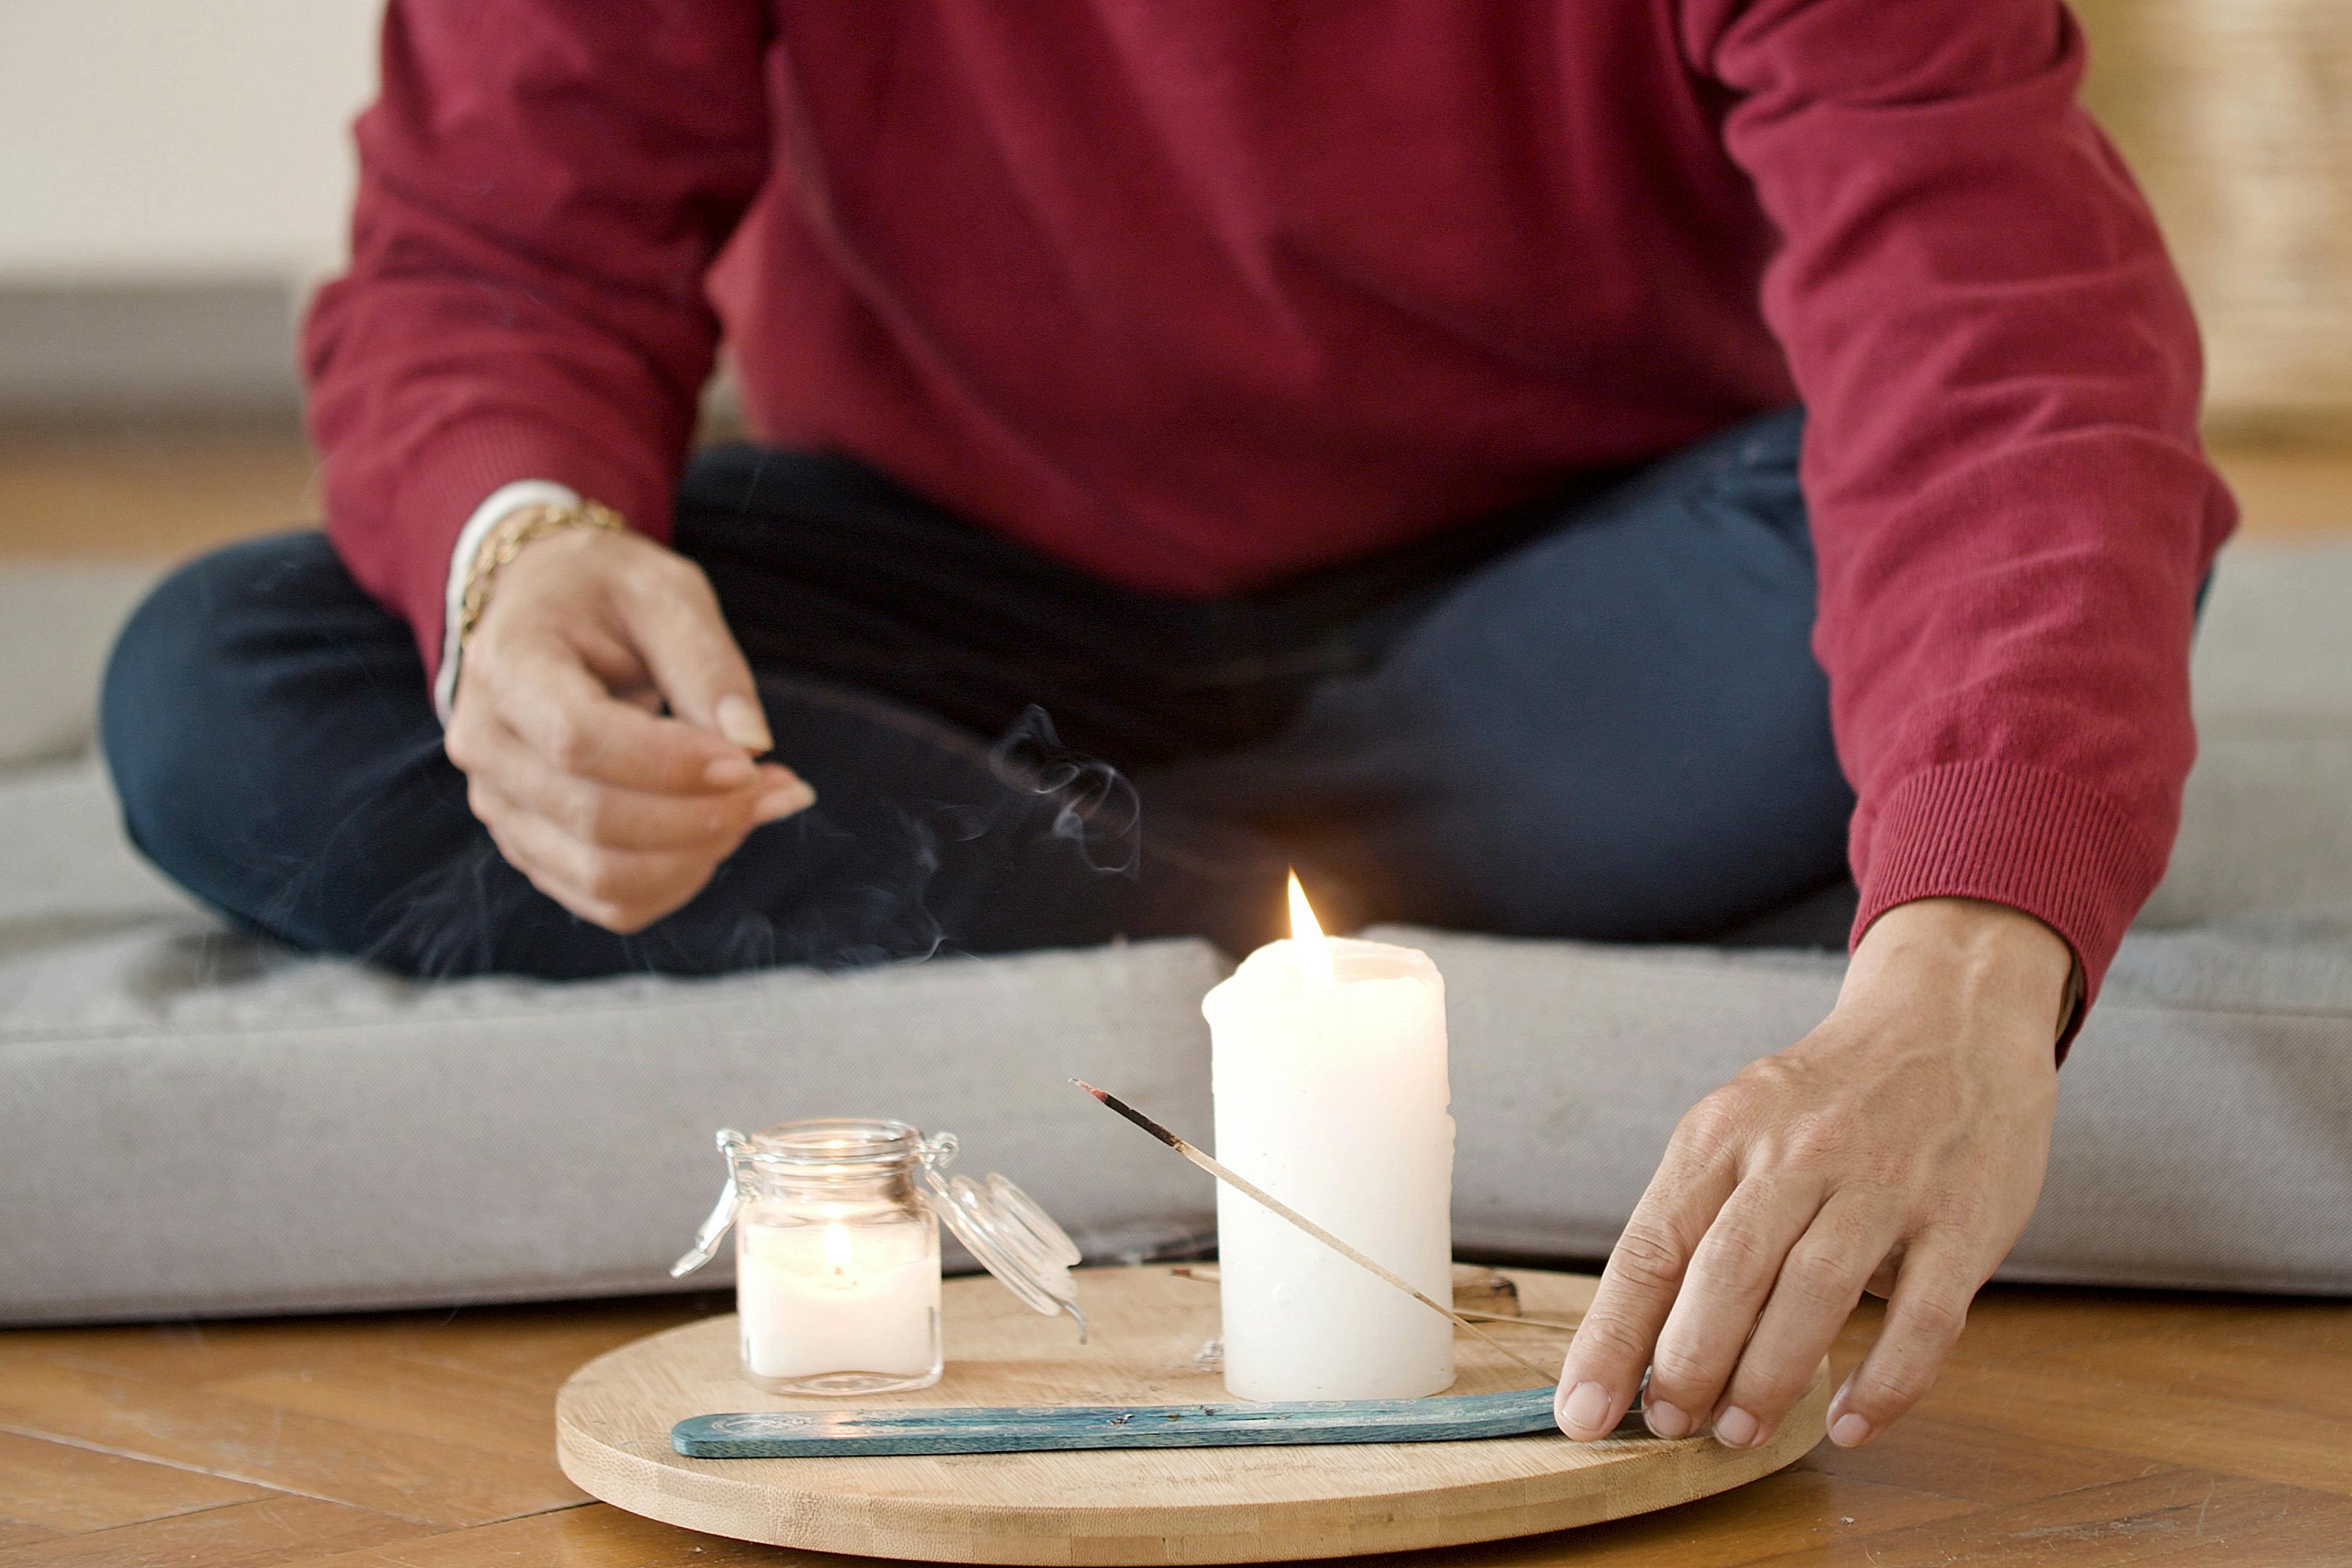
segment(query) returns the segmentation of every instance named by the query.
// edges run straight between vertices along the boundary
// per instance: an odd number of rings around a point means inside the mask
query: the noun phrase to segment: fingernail
[[[773,739],[757,706],[744,697],[730,694],[720,699],[714,711],[719,731],[731,742],[756,754],[773,750]]]
[[[756,823],[764,825],[795,814],[814,805],[816,797],[814,789],[803,782],[795,780],[793,784],[761,797],[754,808],[753,817]]]
[[[751,782],[757,773],[749,757],[729,756],[718,759],[708,764],[703,775],[707,784],[715,788],[737,788]]]
[[[1849,1448],[1858,1447],[1866,1441],[1872,1434],[1870,1424],[1857,1414],[1849,1412],[1839,1416],[1829,1428],[1829,1437],[1837,1447]]]
[[[1734,1448],[1746,1448],[1755,1445],[1760,1435],[1760,1426],[1756,1417],[1739,1407],[1731,1405],[1716,1419],[1715,1435],[1724,1446]]]
[[[1612,1401],[1606,1389],[1596,1382],[1586,1381],[1576,1384],[1559,1407],[1559,1420],[1563,1428],[1572,1436],[1595,1436],[1601,1435]]]
[[[1693,1427],[1692,1418],[1678,1407],[1668,1402],[1654,1400],[1646,1403],[1644,1409],[1645,1424],[1653,1434],[1663,1438],[1676,1439],[1687,1436]]]

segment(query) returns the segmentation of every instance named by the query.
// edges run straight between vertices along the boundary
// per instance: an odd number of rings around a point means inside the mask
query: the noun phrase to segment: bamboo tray
[[[1672,1442],[1634,1436],[1580,1446],[1554,1434],[1454,1443],[867,1458],[688,1459],[671,1450],[670,1426],[686,1416],[725,1411],[839,1409],[843,1402],[765,1396],[738,1373],[735,1320],[728,1315],[655,1334],[589,1362],[557,1397],[558,1453],[564,1473],[593,1496],[646,1517],[719,1536],[812,1550],[964,1563],[1210,1563],[1289,1561],[1444,1546],[1538,1533],[1646,1511],[1723,1491],[1785,1467],[1809,1451],[1822,1431],[1828,1390],[1825,1363],[1770,1443],[1736,1453],[1702,1437]],[[932,1389],[845,1403],[890,1406],[1224,1402],[1221,1379],[1194,1360],[1217,1328],[1216,1290],[1163,1268],[1089,1269],[1080,1277],[1093,1342],[1078,1345],[1069,1320],[1040,1318],[984,1276],[946,1283],[947,1375]],[[1590,1301],[1595,1281],[1583,1276],[1510,1269],[1528,1315],[1573,1320]],[[1528,1373],[1466,1336],[1457,1336],[1458,1394],[1525,1387]],[[1529,1324],[1492,1328],[1541,1362],[1556,1354],[1563,1336]]]

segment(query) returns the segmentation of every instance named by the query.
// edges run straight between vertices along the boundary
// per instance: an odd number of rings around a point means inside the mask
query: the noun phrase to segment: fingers
[[[728,629],[715,596],[701,569],[678,555],[665,554],[648,559],[620,585],[614,602],[630,639],[673,711],[689,722],[714,732],[756,756],[772,750],[774,745],[749,666]]]
[[[1732,1346],[1738,1367],[1714,1405],[1716,1435],[1728,1447],[1746,1447],[1769,1440],[1805,1390],[1874,1272],[1895,1246],[1904,1219],[1897,1201],[1882,1190],[1854,1186],[1832,1194],[1780,1263],[1777,1279],[1744,1347]]]
[[[1736,1169],[1722,1141],[1705,1134],[1709,1110],[1704,1103],[1677,1131],[1658,1170],[1612,1254],[1592,1303],[1585,1314],[1567,1353],[1555,1408],[1559,1426],[1571,1437],[1587,1440],[1603,1436],[1617,1426],[1631,1405],[1696,1247],[1736,1184]]]
[[[1830,1436],[1848,1447],[1885,1429],[1920,1400],[1961,1330],[1969,1299],[2023,1229],[2043,1181],[2054,1109],[2046,1020],[2038,1008],[2011,1005],[1979,982],[2010,962],[1972,930],[1927,931],[1873,970],[1857,960],[1834,1012],[1794,1047],[1752,1063],[1686,1115],[1615,1252],[1566,1359],[1557,1410],[1561,1428],[1579,1439],[1605,1436],[1623,1415],[1644,1363],[1651,1369],[1644,1415],[1661,1435],[1689,1435],[1711,1420],[1717,1438],[1734,1448],[1767,1442],[1782,1425],[1863,1289],[1893,1287],[1885,1324],[1864,1362],[1830,1404]]]
[[[1662,1437],[1685,1437],[1709,1420],[1779,1279],[1792,1247],[1822,1209],[1822,1191],[1819,1182],[1790,1174],[1749,1177],[1726,1202],[1700,1241],[1653,1352],[1649,1386],[1643,1399],[1646,1425]],[[1733,1447],[1748,1447],[1759,1430],[1755,1412],[1741,1406],[1724,1410],[1717,1423],[1718,1435]]]
[[[490,832],[500,854],[542,892],[572,912],[617,933],[633,933],[684,905],[707,883],[720,857],[690,851],[614,850],[585,845],[478,780],[469,788],[469,804]]]
[[[468,802],[508,860],[564,908],[618,932],[635,931],[688,901],[751,829],[808,807],[814,793],[787,769],[746,755],[773,747],[750,676],[701,572],[657,546],[608,537],[553,542],[520,558],[459,669],[457,697],[444,747],[468,777]]]
[[[773,747],[749,669],[727,630],[707,578],[681,557],[633,535],[573,531],[538,545],[512,561],[462,663],[445,751],[468,778],[468,802],[508,860],[564,908],[618,932],[638,930],[689,900],[751,829],[808,807],[814,793],[786,768],[752,760]]]
[[[610,785],[656,794],[693,794],[747,789],[757,773],[743,747],[681,719],[657,717],[612,696],[569,649],[548,642],[499,649],[501,668],[484,686],[492,711],[478,717],[500,721],[558,772]],[[460,707],[449,737],[452,759],[470,773],[477,764],[467,752],[487,744],[488,733]]]
[[[501,726],[477,723],[467,747],[469,805],[491,832],[501,854],[543,892],[574,913],[620,933],[638,930],[686,903],[753,828],[803,810],[814,801],[814,792],[788,770],[772,763],[759,765],[751,786],[719,794],[659,795],[606,785],[562,773]]]
[[[1969,1302],[1988,1270],[1976,1268],[1972,1250],[1958,1238],[1932,1234],[1914,1241],[1906,1256],[1885,1320],[1871,1349],[1832,1401],[1828,1415],[1829,1436],[1839,1447],[1854,1447],[1885,1430],[1923,1397],[1964,1327]]]
[[[692,794],[659,794],[607,784],[561,771],[503,725],[496,725],[468,748],[469,769],[515,805],[545,819],[583,845],[616,849],[707,850],[716,860],[730,852],[752,827],[789,816],[814,803],[814,792],[781,763],[761,764],[748,785],[731,791]]]

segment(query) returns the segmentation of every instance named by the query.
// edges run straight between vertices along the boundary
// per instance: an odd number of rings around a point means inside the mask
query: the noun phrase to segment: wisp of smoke
[[[1137,879],[1141,872],[1140,799],[1133,784],[1112,764],[1068,749],[1045,709],[1031,704],[992,746],[941,736],[941,748],[963,771],[937,798],[923,788],[877,805],[855,828],[821,808],[751,840],[744,852],[786,860],[721,866],[713,886],[744,876],[766,885],[766,895],[732,908],[693,905],[621,944],[626,968],[714,974],[788,965],[836,970],[925,958],[958,949],[957,934],[987,878],[973,880],[969,856],[1019,859],[1014,836],[1039,836],[1066,846],[1089,872]],[[481,833],[471,833],[452,856],[411,879],[381,904],[369,957],[422,976],[450,976],[495,971],[527,938],[522,928],[562,921]],[[945,859],[965,864],[943,909],[935,909]],[[985,782],[970,769],[983,763]],[[299,894],[291,878],[286,898]]]
[[[1133,877],[1139,874],[1141,858],[1139,795],[1130,782],[1112,764],[1066,749],[1046,710],[1032,703],[989,752],[989,766],[996,778],[1008,786],[1058,802],[1049,831],[1055,837],[1071,843],[1086,865],[1096,871]]]

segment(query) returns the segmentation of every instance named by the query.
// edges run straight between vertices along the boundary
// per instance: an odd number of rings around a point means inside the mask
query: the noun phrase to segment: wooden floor
[[[315,459],[299,440],[273,434],[166,432],[145,437],[55,436],[0,437],[0,556],[177,559],[248,535],[309,525],[319,516]]]
[[[164,433],[145,437],[0,437],[0,556],[181,557],[242,536],[310,525],[319,514],[317,463],[307,448],[291,437],[247,433],[226,436]],[[2352,531],[2352,447],[2238,445],[2217,446],[2214,457],[2243,503],[2247,537],[2291,538]]]
[[[737,1544],[656,1524],[582,1498],[552,1459],[551,1397],[577,1363],[625,1340],[729,1305],[704,1298],[204,1325],[27,1331],[0,1334],[0,1567],[318,1564],[410,1568],[856,1563]],[[1709,1500],[1612,1525],[1397,1562],[1526,1565],[1930,1564],[2352,1564],[2352,1305],[2219,1298],[1997,1289],[1980,1302],[1955,1359],[1922,1409],[1876,1445],[1855,1454],[1823,1447],[1791,1469]],[[1839,1347],[1837,1371],[1850,1367],[1875,1315],[1866,1309]]]

